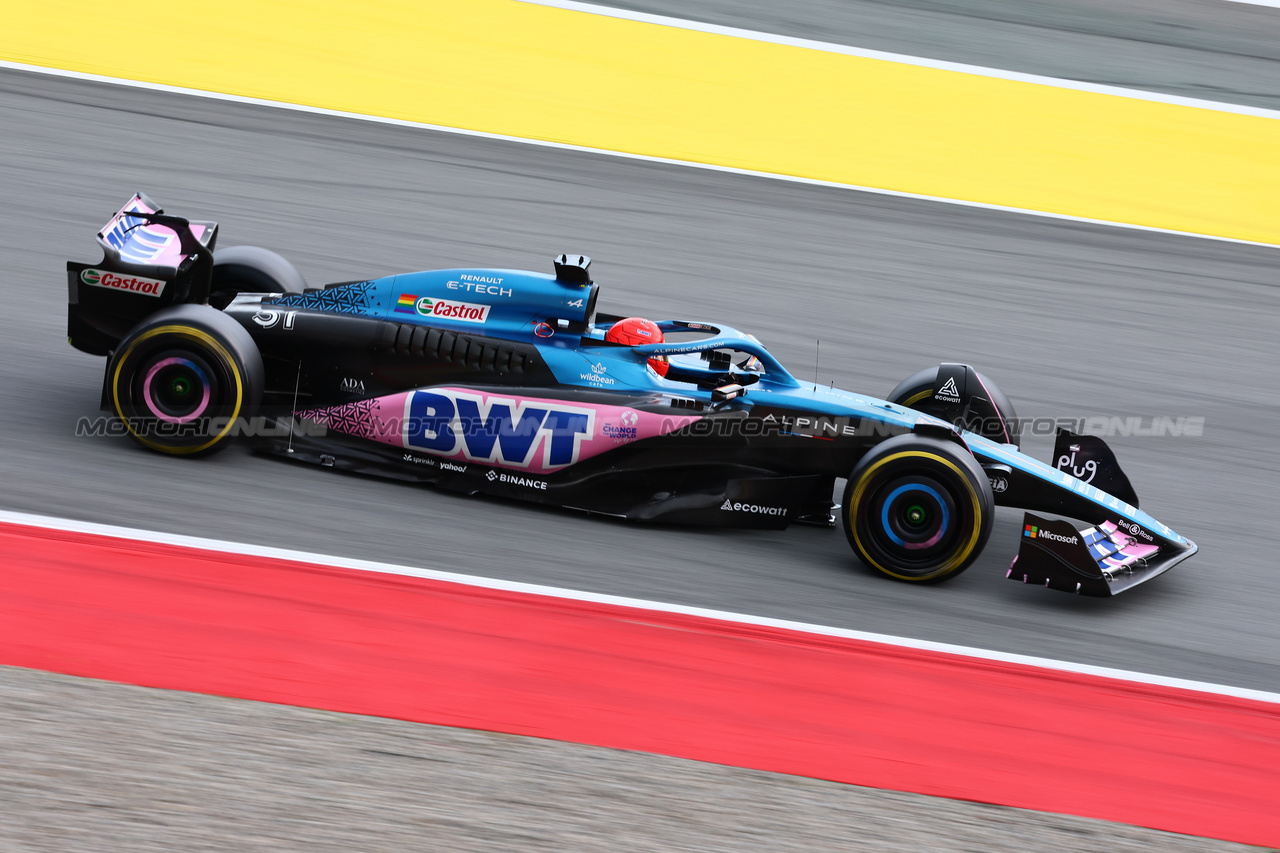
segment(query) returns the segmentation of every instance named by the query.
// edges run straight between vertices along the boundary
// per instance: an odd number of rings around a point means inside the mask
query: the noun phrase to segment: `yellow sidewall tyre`
[[[173,455],[201,455],[225,446],[256,411],[263,392],[264,371],[260,353],[248,332],[230,317],[209,306],[184,304],[163,309],[137,325],[119,345],[109,361],[107,379],[111,404],[133,438],[150,450]]]
[[[936,583],[961,573],[981,552],[991,532],[995,503],[987,476],[969,451],[954,441],[905,435],[885,441],[868,452],[850,474],[843,498],[842,520],[845,533],[856,554],[869,567],[893,579],[915,583]]]

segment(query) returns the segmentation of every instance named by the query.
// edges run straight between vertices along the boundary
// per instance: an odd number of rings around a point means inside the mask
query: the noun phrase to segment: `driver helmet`
[[[619,321],[613,324],[605,335],[605,340],[612,343],[630,346],[637,346],[664,342],[664,336],[660,328],[653,322],[643,318],[631,317]],[[661,376],[666,376],[669,365],[666,356],[653,356],[648,359],[648,365]]]

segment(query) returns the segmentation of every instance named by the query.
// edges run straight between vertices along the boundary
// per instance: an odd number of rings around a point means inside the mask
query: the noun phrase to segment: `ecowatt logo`
[[[732,502],[726,499],[720,509],[723,511],[744,512],[756,514],[775,516],[786,516],[788,511],[785,507],[773,507],[737,502]]]
[[[162,280],[132,276],[122,276],[112,272],[93,269],[84,269],[80,275],[81,281],[87,285],[158,297],[162,295],[166,282]]]
[[[949,377],[946,382],[941,388],[936,390],[934,397],[945,402],[953,403],[957,403],[961,402],[959,394],[954,377]]]

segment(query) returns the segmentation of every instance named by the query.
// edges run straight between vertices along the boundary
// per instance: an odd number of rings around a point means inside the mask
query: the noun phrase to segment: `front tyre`
[[[108,366],[108,390],[113,407],[131,435],[147,448],[167,454],[186,455],[205,453],[221,448],[234,433],[239,419],[252,416],[261,398],[265,374],[261,357],[251,336],[234,320],[210,306],[183,304],[158,311],[135,327],[121,343]]]
[[[959,574],[980,554],[991,532],[994,502],[989,481],[972,455],[953,442],[905,434],[883,442],[866,454],[850,475],[843,499],[842,518],[846,536],[862,562],[893,579],[916,583],[934,583]]]
[[[970,412],[971,422],[956,424],[999,443],[1019,445],[1017,418],[1013,405],[995,382],[985,375],[974,370],[973,375],[979,385],[977,389],[969,388],[970,398],[964,402],[967,407],[979,402],[972,397],[982,397],[985,411]],[[935,394],[940,366],[934,366],[921,370],[899,383],[885,399],[890,402],[950,421],[956,413],[953,407],[938,399]]]

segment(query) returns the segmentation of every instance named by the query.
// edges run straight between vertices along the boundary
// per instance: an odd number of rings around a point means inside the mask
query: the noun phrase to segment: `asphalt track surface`
[[[1273,109],[1280,108],[1280,9],[1214,0],[865,0],[799,0],[781,3],[764,0],[610,0],[600,5],[861,48],[1061,78]]]

